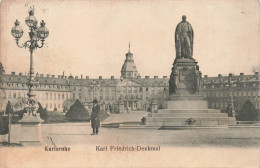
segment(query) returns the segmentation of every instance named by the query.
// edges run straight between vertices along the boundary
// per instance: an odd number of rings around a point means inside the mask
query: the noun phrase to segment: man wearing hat
[[[95,99],[93,102],[93,106],[91,116],[91,126],[93,130],[93,133],[90,135],[98,135],[98,130],[100,126],[100,122],[99,117],[100,108],[98,104],[98,101]]]

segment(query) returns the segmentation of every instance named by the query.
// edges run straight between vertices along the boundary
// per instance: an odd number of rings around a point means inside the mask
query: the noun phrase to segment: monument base
[[[207,106],[207,101],[168,101],[167,104],[167,109],[164,109],[158,110],[158,113],[150,113],[146,119],[146,125],[149,126],[161,126],[159,127],[166,126],[213,126],[228,125],[232,125],[236,124],[236,122],[235,117],[228,117],[228,113],[221,113],[220,110],[216,109],[208,109]]]
[[[45,120],[43,120],[38,116],[24,116],[20,121],[19,119],[19,123],[21,123],[21,139],[18,141],[21,143],[25,146],[40,145],[41,145],[42,141],[41,130],[41,123]]]

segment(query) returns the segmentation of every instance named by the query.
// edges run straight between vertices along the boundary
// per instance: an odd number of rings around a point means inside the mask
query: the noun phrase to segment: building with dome
[[[126,55],[126,57],[125,61],[121,69],[121,78],[126,79],[137,78],[137,76],[139,76],[137,69],[137,68],[134,62],[133,55],[130,51],[130,42],[129,44],[129,48],[128,53],[124,54]]]
[[[130,51],[130,43],[129,45],[129,49],[125,56],[126,56],[121,69],[121,77],[116,79],[113,75],[109,78],[104,78],[100,76],[96,79],[90,79],[89,76],[65,76],[64,74],[56,76],[48,74],[46,75],[37,73],[35,79],[40,84],[35,88],[37,98],[44,108],[46,108],[51,112],[55,108],[62,113],[65,100],[73,99],[79,99],[87,108],[91,109],[93,99],[97,99],[102,104],[105,109],[113,109],[114,112],[118,112],[119,103],[123,105],[124,109],[135,110],[149,110],[151,102],[156,99],[159,108],[165,108],[169,90],[169,78],[166,76],[161,77],[156,76],[152,77],[147,76],[141,77],[134,62],[133,54]],[[220,74],[216,77],[209,77],[204,74],[202,89],[204,99],[208,101],[208,107],[220,109],[223,111],[227,108],[230,97],[230,93],[234,98],[234,104],[237,112],[239,111],[243,104],[249,99],[255,106],[255,108],[259,110],[260,83],[258,71],[254,75],[245,75],[242,73],[239,75],[230,74],[224,77]],[[26,97],[28,90],[26,83],[29,76],[26,74],[12,72],[11,74],[4,74],[0,88],[0,110],[4,111],[8,100],[15,101],[23,97]],[[231,94],[226,84],[229,78],[236,83],[236,87],[232,89]]]

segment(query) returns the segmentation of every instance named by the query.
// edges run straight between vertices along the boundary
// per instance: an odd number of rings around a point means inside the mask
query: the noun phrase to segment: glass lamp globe
[[[42,39],[43,39],[47,38],[49,34],[49,30],[45,27],[45,22],[42,20],[41,24],[40,22],[41,26],[38,28],[37,32],[37,36]]]
[[[34,16],[34,11],[32,10],[29,11],[29,15],[25,20],[25,22],[27,25],[28,26],[31,28],[35,26],[36,23],[37,25],[37,21],[35,17]]]
[[[11,35],[12,33],[13,37],[17,38],[21,38],[23,35],[23,31],[21,27],[18,25],[20,24],[18,20],[16,20],[15,25],[11,30]]]

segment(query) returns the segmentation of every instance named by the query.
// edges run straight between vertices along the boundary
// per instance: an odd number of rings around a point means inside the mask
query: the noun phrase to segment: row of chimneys
[[[58,75],[59,80],[60,79],[64,79],[62,78],[66,79],[67,77],[67,76]],[[47,74],[46,77],[48,78],[52,77],[50,78],[55,78],[55,75],[53,75]],[[44,77],[44,74],[38,74],[37,72],[36,77]],[[15,74],[15,72],[11,72],[11,75],[14,76]],[[145,76],[145,79],[149,79],[150,78],[149,76]],[[141,79],[141,76],[137,76],[137,79]],[[154,76],[154,79],[158,79],[158,76]],[[75,79],[79,79],[79,77],[77,76],[75,76]],[[24,74],[20,73],[19,72],[19,76],[21,76]],[[99,76],[100,81],[102,78],[102,76]],[[86,76],[86,79],[89,79],[89,76]],[[111,79],[114,79],[114,76],[111,76]],[[168,77],[167,76],[163,76],[164,79]],[[71,78],[69,77],[73,78],[74,77],[70,76],[67,78]]]
[[[58,75],[58,78],[61,79],[65,78],[66,80],[67,76]],[[36,77],[44,77],[44,74],[36,74]],[[231,73],[230,74],[229,72],[229,77],[231,77],[235,75]],[[15,73],[16,72],[11,72],[11,76],[12,74],[14,77]],[[149,76],[145,76],[145,79],[149,79],[150,78]],[[47,74],[46,77],[50,78],[50,74]],[[219,79],[221,76],[222,78],[222,74],[218,74]],[[204,78],[208,78],[208,75],[204,75]],[[141,76],[137,76],[137,79],[141,79]],[[154,79],[158,79],[158,76],[154,76]],[[260,72],[255,72],[255,75],[258,75],[259,73]],[[240,76],[243,76],[244,74],[245,73],[240,73]],[[55,78],[55,75],[51,75],[52,78]],[[75,79],[79,79],[78,76],[75,76]],[[163,79],[167,78],[167,76],[163,76]],[[102,78],[102,76],[99,76],[100,81]],[[19,76],[22,76],[22,73],[19,73]],[[89,79],[89,76],[86,76],[86,79]],[[111,79],[114,79],[114,76],[111,76]]]
[[[149,76],[145,76],[145,79],[149,79],[150,77]],[[137,79],[141,79],[141,76],[137,76]],[[154,79],[158,79],[158,76],[154,76]],[[166,79],[167,77],[168,76],[163,76],[163,79]]]
[[[228,76],[231,77],[235,75],[231,73],[230,72]],[[222,74],[218,74],[218,77],[221,78],[222,76]],[[204,75],[204,78],[208,78],[208,75]],[[260,72],[255,72],[255,75],[258,75],[259,73]],[[240,73],[240,76],[243,76],[244,74],[245,73]]]

